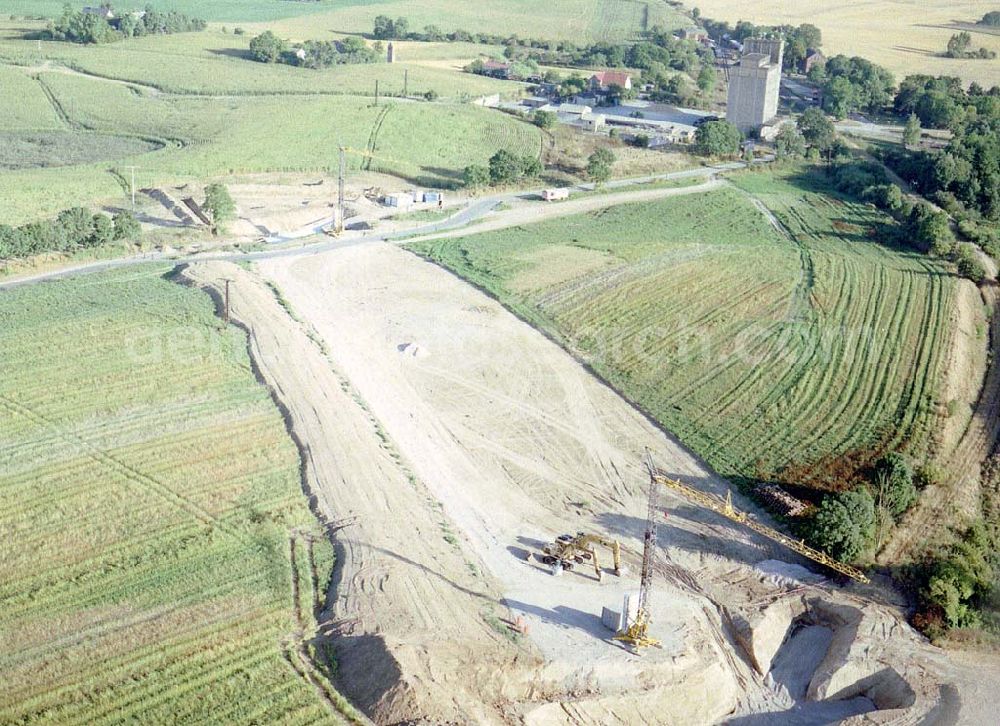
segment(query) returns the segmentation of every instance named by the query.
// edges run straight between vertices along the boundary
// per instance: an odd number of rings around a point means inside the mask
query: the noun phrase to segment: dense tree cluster
[[[885,456],[876,463],[874,481],[878,503],[885,508],[892,517],[898,520],[916,501],[918,496],[911,468],[904,456],[896,451]]]
[[[895,79],[889,71],[863,58],[838,55],[827,60],[826,64],[814,66],[810,71],[810,78],[822,86],[823,109],[837,118],[844,118],[850,113],[858,111],[878,112],[883,110],[892,102],[895,85]]]
[[[533,123],[540,128],[545,129],[550,129],[554,127],[558,121],[558,117],[555,112],[538,109],[533,113],[532,118]]]
[[[501,149],[490,158],[487,165],[470,165],[465,168],[463,174],[463,184],[468,187],[478,187],[516,182],[526,178],[534,178],[539,176],[543,169],[541,162],[538,158],[530,154],[521,156],[509,151]]]
[[[893,101],[893,110],[900,115],[915,114],[924,128],[955,129],[971,119],[978,117],[1000,117],[1000,87],[994,86],[987,91],[974,82],[965,91],[960,78],[947,76],[935,77],[927,75],[909,75],[902,81]]]
[[[616,158],[614,152],[607,148],[599,148],[592,153],[588,158],[586,170],[588,177],[596,184],[601,184],[608,180],[612,174],[612,168]]]
[[[977,50],[970,50],[972,39],[971,34],[963,30],[962,32],[952,35],[946,47],[945,56],[949,58],[970,59],[992,59],[996,57],[996,53],[982,46]]]
[[[949,211],[960,221],[968,221],[975,225],[990,226],[1000,220],[1000,116],[990,117],[979,117],[958,126],[952,139],[944,150],[922,150],[890,149],[882,152],[883,160],[918,191],[934,200]]]
[[[695,135],[695,146],[699,153],[709,156],[724,157],[733,157],[739,153],[742,140],[742,135],[736,126],[726,120],[715,120],[706,122],[698,126]]]
[[[844,561],[854,561],[866,551],[874,539],[876,526],[875,502],[867,488],[862,486],[856,489],[825,496],[810,523],[811,540],[817,546],[837,559]]]
[[[62,211],[55,219],[30,223],[16,228],[0,224],[0,258],[6,259],[26,257],[47,252],[70,252],[80,249],[98,247],[118,240],[137,240],[141,233],[140,225],[129,211],[121,211],[110,217],[102,213],[94,214],[84,208],[76,207]]]
[[[203,210],[212,218],[212,231],[216,234],[221,230],[224,223],[235,216],[236,206],[226,186],[220,183],[212,183],[205,188],[205,199],[202,205]]]
[[[405,17],[401,17],[394,19],[384,15],[379,15],[374,19],[373,37],[380,40],[409,39],[409,25],[408,21]],[[434,28],[434,26],[428,26],[428,28]]]
[[[380,50],[368,46],[363,39],[352,36],[336,41],[321,41],[311,40],[292,46],[268,30],[250,41],[249,49],[252,60],[267,63],[282,63],[316,69],[328,67],[339,64],[356,64],[375,63],[383,60]]]
[[[801,131],[797,126],[790,124],[785,124],[779,130],[775,138],[775,151],[777,159],[782,160],[804,156],[806,152],[806,142],[804,136]]]
[[[987,12],[977,24],[993,27],[1000,27],[1000,11],[990,11],[992,12]]]
[[[49,24],[46,32],[51,39],[94,44],[108,43],[127,38],[149,35],[199,31],[207,27],[204,20],[173,11],[159,12],[148,6],[142,11],[125,10],[115,13],[110,4],[101,6],[112,13],[107,18],[100,14],[73,9],[70,5],[66,5],[61,16]]]

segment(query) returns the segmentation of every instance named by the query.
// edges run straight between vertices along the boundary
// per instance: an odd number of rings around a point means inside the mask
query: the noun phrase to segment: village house
[[[808,74],[814,66],[825,65],[826,59],[824,55],[817,49],[809,49],[803,62],[803,73]]]
[[[492,60],[488,60],[483,63],[483,73],[489,76],[502,79],[506,79],[509,78],[510,72],[510,64]]]
[[[602,71],[592,75],[589,80],[589,85],[591,89],[596,91],[607,92],[611,86],[617,86],[626,89],[632,89],[632,81],[631,77],[627,72],[621,71]]]
[[[701,43],[708,38],[706,31],[700,28],[694,27],[688,27],[677,32],[677,37],[682,40],[690,40]]]

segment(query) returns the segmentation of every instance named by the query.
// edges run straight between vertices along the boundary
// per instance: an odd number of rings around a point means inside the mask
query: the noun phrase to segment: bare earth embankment
[[[653,601],[654,633],[664,645],[637,658],[612,640],[599,621],[602,606],[620,608],[623,593],[636,587],[646,483],[639,456],[648,445],[661,468],[699,487],[721,494],[726,485],[555,345],[493,301],[439,268],[389,245],[376,243],[309,256],[260,262],[259,273],[276,285],[302,323],[295,322],[256,274],[227,263],[194,264],[187,273],[203,282],[234,278],[234,315],[251,330],[251,349],[264,378],[289,412],[290,426],[306,454],[305,477],[328,519],[358,518],[335,534],[339,557],[326,632],[338,657],[339,688],[374,720],[576,723],[822,723],[853,716],[868,722],[916,723],[923,714],[959,709],[940,673],[945,662],[889,608],[872,604],[851,588],[841,588],[801,572],[799,580],[769,576],[756,565],[786,554],[663,492],[663,560]],[[625,545],[627,574],[598,582],[586,567],[556,578],[525,556],[559,534],[581,530],[615,536]],[[503,623],[522,616],[529,636],[512,636]]]

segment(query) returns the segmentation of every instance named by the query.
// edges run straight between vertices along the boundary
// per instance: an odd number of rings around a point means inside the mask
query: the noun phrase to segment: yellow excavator
[[[615,576],[621,576],[621,549],[618,541],[607,538],[578,531],[575,536],[571,535],[562,535],[554,542],[544,546],[541,561],[545,564],[552,566],[554,574],[559,574],[564,570],[572,570],[575,564],[581,564],[585,561],[592,561],[598,581],[602,581],[603,573],[599,561],[596,549],[598,545],[606,547],[612,551],[614,571]]]

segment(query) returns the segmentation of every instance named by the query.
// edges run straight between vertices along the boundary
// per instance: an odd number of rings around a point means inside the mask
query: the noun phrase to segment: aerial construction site
[[[943,657],[909,626],[888,588],[769,527],[765,516],[678,443],[543,335],[447,272],[389,244],[376,241],[301,258],[260,261],[251,271],[226,262],[191,263],[182,274],[189,283],[218,293],[221,279],[232,280],[231,319],[248,330],[255,371],[271,390],[304,457],[304,476],[315,511],[335,530],[336,568],[316,638],[333,645],[339,666],[336,686],[376,723],[827,723],[847,718],[857,723],[914,723],[958,713],[959,693],[979,682],[974,671]]]

